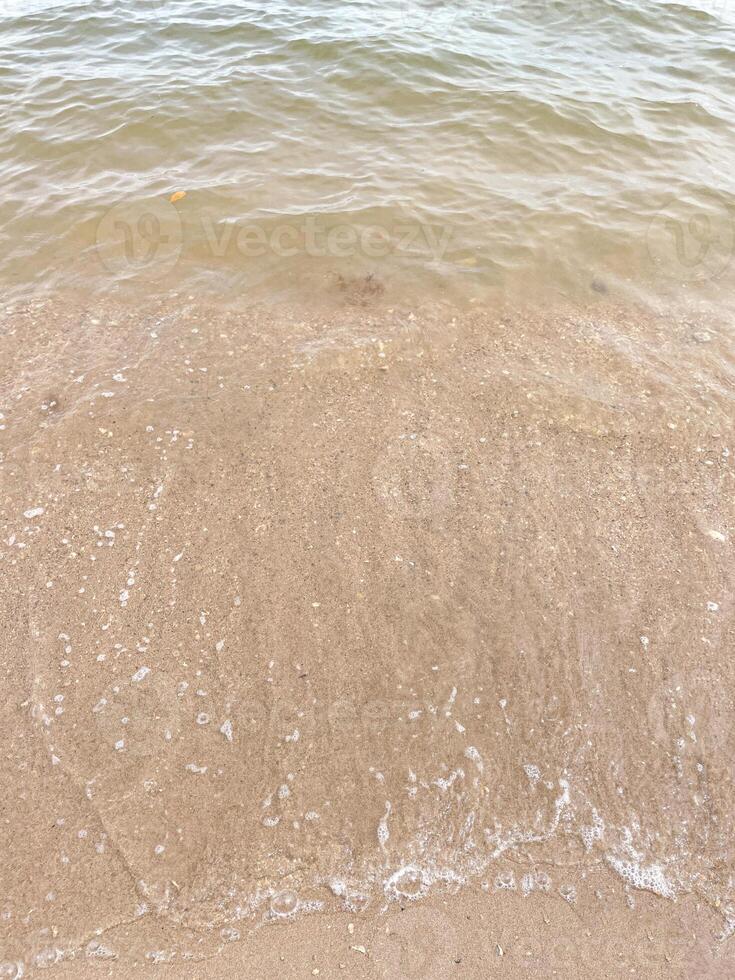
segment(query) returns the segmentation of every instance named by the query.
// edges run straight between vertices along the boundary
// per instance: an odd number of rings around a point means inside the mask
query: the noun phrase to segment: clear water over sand
[[[704,0],[699,4],[620,0],[441,4],[407,0],[212,3],[192,0],[164,3],[42,3],[7,0],[0,7],[0,103],[0,225],[3,237],[3,286],[109,288],[115,276],[165,288],[177,285],[231,298],[314,298],[330,288],[338,276],[376,275],[403,296],[440,292],[458,302],[477,295],[586,300],[592,286],[630,297],[680,294],[717,300],[732,283],[735,191],[735,22],[731,3]],[[181,190],[188,195],[172,206],[168,198]]]
[[[495,908],[509,897],[560,916],[654,895],[666,907],[684,895],[717,913],[723,937],[735,929],[733,794],[733,333],[731,325],[734,35],[728,7],[628,3],[431,6],[372,4],[5,4],[0,6],[0,209],[5,259],[0,275],[0,645],[5,686],[0,977],[103,960],[125,973],[141,962],[188,965],[264,927],[340,910],[357,920],[460,891]],[[396,976],[394,954],[377,946],[366,960],[375,977]]]
[[[464,317],[346,307],[331,317],[214,311],[178,301],[135,308],[38,302],[4,317],[2,345],[0,599],[7,706],[2,723],[8,861],[2,923],[9,962],[46,964],[76,955],[135,961],[202,956],[262,925],[321,910],[363,914],[462,887],[484,889],[493,904],[510,891],[589,905],[638,887],[667,900],[690,893],[732,919],[732,634],[732,381],[728,327],[600,309],[543,315],[478,313]]]

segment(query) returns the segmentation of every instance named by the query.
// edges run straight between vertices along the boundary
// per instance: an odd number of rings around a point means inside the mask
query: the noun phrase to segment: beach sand
[[[154,964],[161,977],[524,977],[727,977],[732,903],[732,658],[732,354],[721,323],[605,305],[554,311],[405,309],[356,294],[352,303],[322,312],[211,309],[180,296],[134,307],[70,298],[29,303],[5,314],[0,339],[0,602],[6,706],[2,716],[4,876],[1,920],[5,976],[52,967],[58,976],[127,976]]]
[[[582,908],[560,905],[552,896],[531,902],[520,896],[490,896],[461,894],[410,905],[360,919],[344,913],[306,918],[288,924],[266,927],[201,963],[175,961],[152,968],[146,960],[125,964],[81,961],[60,965],[54,975],[63,978],[125,977],[138,970],[168,980],[232,980],[251,977],[266,980],[300,980],[312,977],[369,980],[443,980],[447,978],[505,978],[509,980],[563,977],[573,980],[617,980],[635,976],[651,980],[724,980],[734,974],[735,966],[732,951],[717,941],[721,928],[721,918],[691,898],[671,906],[650,895],[639,896],[633,911],[622,900],[621,889],[602,879],[606,899]]]

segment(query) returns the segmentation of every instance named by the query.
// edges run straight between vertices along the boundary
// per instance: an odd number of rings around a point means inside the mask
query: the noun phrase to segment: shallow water
[[[5,587],[0,598],[7,705],[0,728],[8,762],[3,778],[9,850],[1,923],[7,962],[40,966],[85,955],[129,962],[200,957],[262,925],[321,910],[362,913],[464,887],[485,889],[493,903],[508,892],[590,905],[629,887],[670,899],[693,892],[733,924],[732,656],[732,377],[729,326],[592,308],[553,314],[479,312],[463,317],[346,308],[330,317],[211,310],[178,300],[136,308],[39,301],[6,316],[2,329],[0,560]],[[602,890],[587,879],[607,867]]]
[[[0,627],[7,707],[1,718],[7,871],[0,911],[0,977],[85,957],[130,963],[199,959],[257,928],[326,909],[361,914],[463,888],[578,905],[642,889],[668,900],[691,893],[723,915],[723,936],[735,931],[733,814],[733,409],[735,355],[731,318],[735,27],[730,6],[615,2],[430,6],[386,3],[50,4],[0,2],[0,211],[5,259],[0,274]]]
[[[7,0],[0,4],[0,225],[3,237],[2,287],[24,297],[32,286],[110,289],[123,278],[147,290],[177,285],[234,299],[319,297],[340,276],[374,275],[399,296],[496,297],[586,300],[591,288],[631,297],[679,296],[719,303],[731,291],[735,190],[735,21],[731,0],[693,3],[618,0],[441,4],[406,0],[210,3],[203,0],[55,3]]]

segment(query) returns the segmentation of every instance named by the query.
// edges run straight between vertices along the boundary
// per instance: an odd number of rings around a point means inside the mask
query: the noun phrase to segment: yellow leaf
[[[170,203],[175,203],[182,199],[186,196],[186,191],[177,191],[171,195],[170,199]]]

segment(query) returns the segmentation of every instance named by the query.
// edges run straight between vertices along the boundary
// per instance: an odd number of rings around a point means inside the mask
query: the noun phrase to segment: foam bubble
[[[388,819],[391,813],[391,803],[387,800],[385,813],[379,822],[377,833],[379,843],[383,851],[390,836],[388,825]]]
[[[294,892],[287,889],[272,896],[270,903],[270,911],[272,915],[279,917],[287,917],[293,915],[297,909],[299,904],[298,895]]]
[[[499,873],[495,880],[495,890],[516,890],[516,884],[514,875],[512,871],[507,871]]]
[[[547,892],[550,890],[552,882],[550,876],[545,872],[539,871],[525,874],[521,882],[521,889],[524,896],[528,896],[531,892],[536,891]]]
[[[355,913],[364,911],[369,906],[369,897],[361,892],[355,892],[345,895],[344,900],[345,908],[349,911]]]
[[[20,980],[24,975],[24,967],[22,961],[14,962],[7,961],[0,963],[0,980]]]
[[[99,942],[98,940],[91,940],[87,945],[85,949],[85,953],[88,958],[97,959],[116,959],[117,955],[113,950]]]
[[[37,953],[33,960],[33,965],[39,969],[46,969],[52,967],[63,959],[63,951],[58,948],[48,948]]]
[[[635,861],[627,861],[607,856],[607,862],[626,882],[636,889],[647,890],[666,898],[674,898],[676,893],[675,889],[671,882],[667,879],[661,866],[657,864],[645,866]]]
[[[402,897],[410,899],[415,899],[421,896],[428,889],[428,884],[421,870],[415,866],[409,865],[398,869],[384,884],[385,893],[394,898]]]
[[[563,899],[573,905],[576,901],[577,896],[575,887],[570,884],[562,884],[559,889],[559,893]]]

